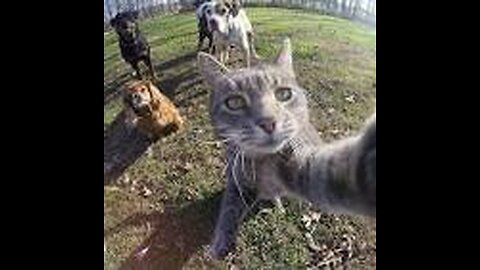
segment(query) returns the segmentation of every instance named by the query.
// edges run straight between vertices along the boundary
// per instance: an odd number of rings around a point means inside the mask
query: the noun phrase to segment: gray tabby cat
[[[305,91],[297,84],[292,64],[290,40],[286,39],[279,54],[273,63],[262,63],[254,67],[230,71],[210,55],[199,52],[198,62],[201,73],[212,88],[210,108],[211,119],[217,135],[225,141],[228,164],[227,169],[227,186],[224,194],[213,241],[209,251],[212,257],[222,258],[235,248],[237,230],[242,219],[259,199],[275,199],[285,195],[293,195],[313,203],[326,210],[341,211],[376,216],[376,120],[374,114],[358,135],[328,144],[323,143],[314,127],[310,124]]]

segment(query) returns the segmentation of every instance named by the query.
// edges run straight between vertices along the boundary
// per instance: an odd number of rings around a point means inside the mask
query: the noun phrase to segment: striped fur
[[[368,121],[364,129],[355,136],[327,144],[323,143],[316,131],[309,121],[308,106],[304,90],[297,84],[293,70],[290,43],[287,38],[281,51],[273,63],[264,63],[254,67],[230,71],[208,54],[200,53],[198,57],[199,68],[206,81],[212,88],[210,108],[211,118],[217,134],[226,144],[227,152],[227,187],[224,195],[210,252],[213,257],[222,258],[234,249],[237,231],[242,219],[260,199],[274,199],[278,201],[280,196],[292,195],[313,203],[327,210],[362,214],[376,216],[376,120],[374,116]],[[232,110],[227,105],[230,97],[242,98],[241,109]],[[268,119],[274,128],[273,133],[261,129],[264,119]],[[290,93],[285,100],[279,93]]]

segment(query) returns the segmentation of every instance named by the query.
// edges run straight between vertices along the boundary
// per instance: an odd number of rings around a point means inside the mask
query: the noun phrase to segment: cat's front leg
[[[251,204],[252,198],[252,193],[246,188],[236,184],[238,183],[232,176],[228,179],[226,191],[223,196],[222,203],[214,234],[214,238],[209,250],[209,255],[216,259],[221,259],[233,251],[236,245],[236,240],[238,228],[244,215],[247,210],[247,205]]]

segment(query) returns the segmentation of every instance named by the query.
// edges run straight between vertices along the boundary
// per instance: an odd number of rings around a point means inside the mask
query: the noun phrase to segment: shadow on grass
[[[117,76],[115,80],[104,84],[104,105],[105,105],[117,98],[120,94],[121,92],[120,90],[122,85],[124,85],[128,80],[132,79],[132,77],[130,73],[124,73]]]
[[[144,269],[164,269],[173,270],[182,269],[192,256],[197,253],[202,254],[212,239],[215,225],[220,206],[223,190],[212,194],[205,198],[193,202],[183,207],[167,207],[163,212],[156,212],[149,214],[135,214],[129,217],[116,226],[104,231],[104,238],[117,233],[128,227],[152,226],[154,229],[153,233],[132,251],[128,258],[124,261],[119,269],[123,270]],[[251,210],[242,223],[255,216],[259,210],[266,207],[271,208],[275,205],[269,201],[260,201]],[[248,195],[249,204],[253,203],[253,193]]]
[[[197,55],[197,52],[190,52],[170,60],[168,60],[160,64],[155,66],[155,70],[160,74],[161,74],[161,72],[169,69],[173,69],[178,66],[187,62],[191,62],[195,60]]]
[[[117,116],[111,124],[107,128],[104,133],[104,184],[109,184],[115,181],[124,171],[129,166],[143,154],[153,142],[147,136],[135,129],[129,130],[125,124],[125,114],[123,110]]]
[[[128,227],[134,226],[139,227],[148,224],[154,228],[153,233],[138,246],[122,264],[121,269],[165,269],[172,270],[181,269],[192,255],[201,250],[203,246],[208,245],[212,237],[215,220],[219,209],[220,201],[222,192],[218,191],[203,199],[191,203],[183,207],[168,207],[162,212],[155,212],[151,214],[135,214],[126,219],[118,225],[104,232],[105,237],[116,233]],[[140,251],[147,249],[143,256],[139,256]]]
[[[179,66],[191,62],[193,65],[196,58],[197,52],[192,52],[164,62],[154,67],[157,74],[162,77],[165,77],[154,83],[166,95],[173,100],[175,96],[177,88],[183,83],[185,83],[185,87],[187,88],[199,82],[201,80],[193,70],[193,67],[186,71],[179,73],[174,70]],[[119,97],[121,86],[125,84],[128,80],[133,79],[131,72],[133,72],[130,67],[127,67],[130,72],[119,74],[113,81],[109,82],[104,85],[104,105]],[[163,74],[172,72],[177,75],[172,76],[172,75],[163,76]]]
[[[176,97],[179,93],[180,88],[187,89],[187,90],[202,80],[193,72],[193,69],[189,69],[180,73],[176,73],[172,76],[166,76],[166,78],[155,83],[162,92],[179,106],[176,101]]]
[[[121,111],[114,120],[107,128],[104,132],[104,185],[110,184],[117,180],[128,167],[132,164],[147,151],[151,144],[164,137],[175,134],[175,130],[167,127],[162,135],[154,139],[149,138],[147,135],[141,132],[137,128],[129,129],[127,128],[125,122],[125,112]]]

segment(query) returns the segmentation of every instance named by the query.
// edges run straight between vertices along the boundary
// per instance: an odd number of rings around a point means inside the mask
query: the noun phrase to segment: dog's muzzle
[[[132,99],[132,103],[136,105],[140,105],[142,103],[142,99],[141,95],[137,93],[133,93],[131,97]]]
[[[213,31],[217,31],[219,30],[217,21],[213,19],[212,18],[209,22],[211,32],[212,31],[213,33]]]
[[[152,113],[151,109],[149,105],[141,105],[139,106],[132,106],[132,108],[136,115],[140,117],[147,117],[151,115],[152,115]]]

